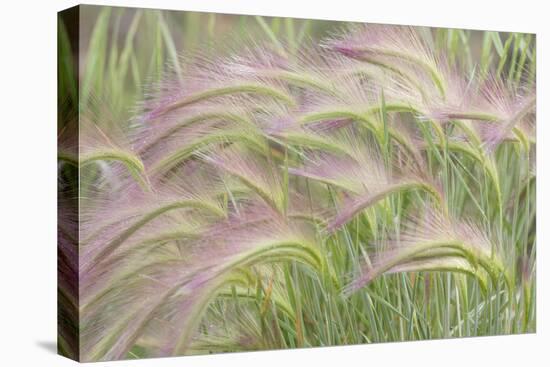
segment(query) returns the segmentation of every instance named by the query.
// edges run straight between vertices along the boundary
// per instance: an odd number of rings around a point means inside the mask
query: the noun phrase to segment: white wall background
[[[73,5],[77,2],[45,0],[33,2],[15,0],[3,2],[0,12],[0,242],[0,366],[70,366],[76,363],[55,355],[56,325],[56,21],[56,12]],[[276,366],[340,365],[391,366],[400,364],[430,366],[548,366],[550,343],[548,271],[549,225],[549,179],[546,157],[550,157],[546,139],[550,139],[549,128],[550,76],[550,21],[544,0],[454,0],[450,1],[398,0],[339,0],[322,2],[318,0],[149,0],[93,1],[98,4],[313,18],[528,32],[537,32],[538,124],[538,271],[537,334],[517,336],[492,337],[295,350],[105,363],[97,363],[93,366]]]

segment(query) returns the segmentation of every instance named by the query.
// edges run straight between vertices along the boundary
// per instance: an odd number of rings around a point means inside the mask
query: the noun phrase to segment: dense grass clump
[[[286,24],[287,35],[283,37],[262,18],[258,18],[259,30],[268,34],[269,41],[249,43],[226,55],[211,48],[184,54],[159,80],[147,82],[146,92],[129,118],[120,118],[120,95],[108,99],[92,97],[106,91],[85,78],[80,124],[80,156],[71,156],[69,148],[60,151],[60,165],[80,166],[80,295],[81,351],[84,360],[103,360],[135,357],[320,346],[533,332],[535,328],[535,128],[534,41],[530,35],[475,33],[482,45],[474,53],[469,31],[355,24],[321,39],[297,42],[290,22]],[[118,56],[139,74],[130,50],[124,49]],[[166,24],[159,17],[161,38],[170,36]],[[116,56],[106,70],[119,71]],[[95,42],[101,45],[101,30],[94,30]],[[162,55],[175,55],[168,46]]]

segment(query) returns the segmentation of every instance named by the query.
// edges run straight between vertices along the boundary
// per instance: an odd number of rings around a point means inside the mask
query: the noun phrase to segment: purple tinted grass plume
[[[495,282],[504,270],[504,261],[499,249],[495,250],[495,244],[480,227],[470,221],[463,221],[451,218],[430,207],[426,207],[415,215],[410,217],[404,224],[397,237],[391,235],[382,243],[378,246],[380,249],[371,265],[363,269],[362,273],[345,288],[345,293],[350,294],[359,290],[381,275],[398,272],[421,271],[453,271],[467,274],[477,277],[482,287],[486,289],[488,277]]]
[[[227,220],[212,224],[198,239],[190,241],[186,246],[186,256],[182,259],[175,250],[151,253],[151,260],[136,272],[135,276],[121,278],[87,306],[84,315],[85,330],[92,333],[85,347],[90,357],[101,356],[106,359],[123,357],[128,349],[138,338],[151,332],[161,332],[166,335],[154,335],[164,342],[157,355],[175,355],[186,347],[203,312],[202,303],[215,295],[215,291],[228,284],[246,282],[246,278],[242,279],[236,267],[268,260],[272,261],[277,255],[285,256],[293,249],[291,245],[296,244],[296,260],[303,256],[303,261],[318,261],[306,252],[300,256],[301,247],[315,249],[315,245],[306,228],[287,224],[278,213],[264,205],[243,205],[239,214],[231,215]],[[116,317],[105,332],[112,336],[114,344],[98,339],[92,328],[98,319],[106,323],[111,317]],[[104,304],[109,304],[118,312],[105,312]],[[173,326],[160,328],[157,323]],[[143,300],[135,304],[136,297]],[[133,320],[128,325],[126,320]],[[124,297],[118,292],[124,292]]]

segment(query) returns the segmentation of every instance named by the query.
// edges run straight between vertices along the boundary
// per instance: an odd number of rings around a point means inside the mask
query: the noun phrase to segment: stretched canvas
[[[58,353],[80,361],[95,361],[512,334],[535,332],[536,214],[535,199],[536,39],[534,34],[357,23],[334,21],[80,5],[58,14]]]

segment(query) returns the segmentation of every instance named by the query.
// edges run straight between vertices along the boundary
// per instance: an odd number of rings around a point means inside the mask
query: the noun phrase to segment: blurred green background
[[[116,113],[126,114],[143,96],[143,87],[158,80],[167,68],[175,68],[175,73],[183,73],[180,57],[190,61],[197,52],[204,54],[210,52],[222,53],[227,50],[238,49],[240,42],[251,40],[255,42],[269,41],[284,42],[293,51],[309,40],[318,40],[343,27],[344,22],[316,21],[300,19],[262,17],[256,16],[160,10],[91,6],[85,5],[81,11],[80,22],[80,63],[81,103],[85,104],[91,93],[107,93]]]
[[[175,68],[175,73],[183,73],[180,57],[191,60],[194,54],[212,52],[221,53],[237,49],[245,41],[283,43],[291,53],[304,47],[311,41],[317,41],[343,29],[351,23],[334,21],[204,13],[194,12],[80,5],[79,68],[81,107],[85,106],[91,93],[108,97],[113,114],[124,118],[128,117],[136,102],[142,99],[145,86],[158,80],[167,68]],[[421,28],[423,32],[429,35],[437,49],[447,51],[446,55],[452,62],[465,70],[477,70],[484,74],[492,68],[518,81],[524,74],[534,76],[535,63],[525,61],[534,61],[535,38],[530,34],[489,32],[440,28]],[[70,43],[62,22],[60,22],[60,51],[70,53]],[[526,70],[525,65],[529,65],[530,70]]]

